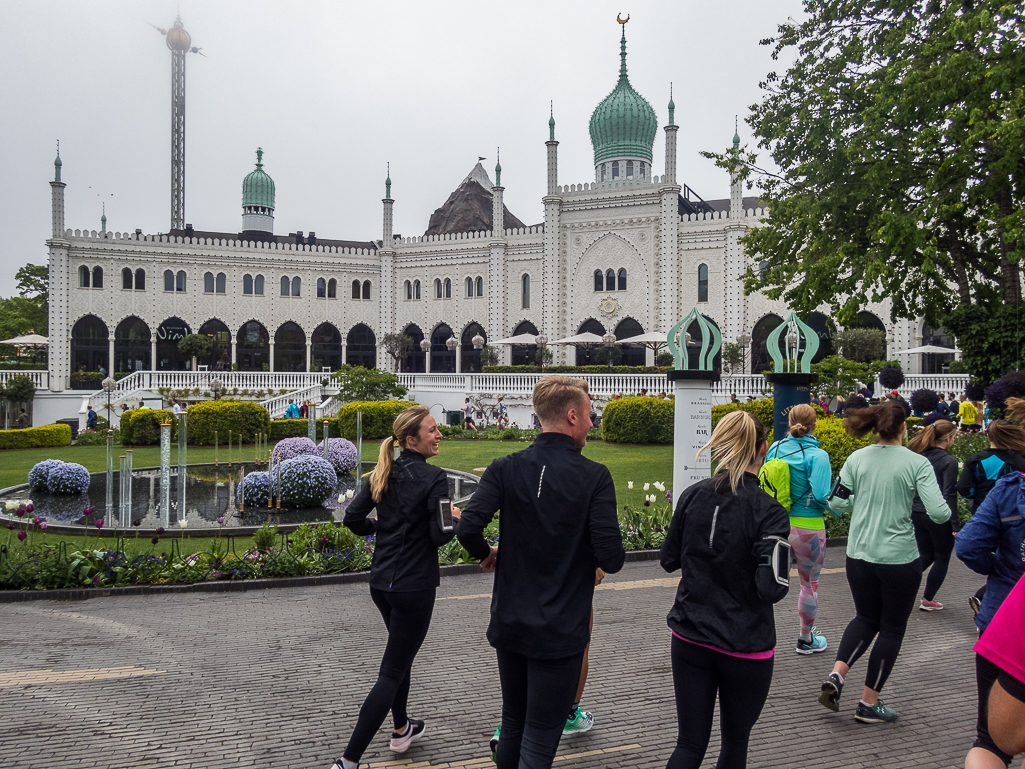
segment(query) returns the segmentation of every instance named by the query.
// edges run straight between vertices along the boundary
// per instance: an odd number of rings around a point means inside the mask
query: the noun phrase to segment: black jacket
[[[959,529],[958,523],[957,500],[956,486],[958,478],[958,460],[947,451],[938,447],[933,447],[921,453],[932,464],[941,493],[951,511],[950,523],[955,531]],[[916,495],[912,503],[912,514],[926,515],[926,509],[920,498]]]
[[[787,595],[788,587],[777,583],[771,566],[761,565],[772,552],[778,538],[786,541],[790,532],[789,516],[782,506],[760,488],[756,475],[745,473],[734,496],[727,475],[721,474],[690,486],[680,497],[661,551],[661,566],[669,573],[681,568],[682,574],[674,605],[667,617],[667,624],[680,637],[729,652],[752,653],[770,650],[776,645],[773,605]]]
[[[394,463],[389,478],[388,487],[379,503],[374,504],[369,481],[364,484],[347,509],[343,521],[344,525],[358,535],[377,534],[371,570],[370,586],[385,591],[406,592],[437,588],[440,582],[437,548],[450,541],[455,534],[441,532],[438,514],[438,501],[449,494],[447,477],[443,469],[428,464],[423,455],[407,449],[402,451]],[[377,520],[367,517],[376,506]]]
[[[583,457],[570,436],[544,432],[525,450],[494,460],[484,473],[474,495],[464,509],[457,531],[460,543],[479,561],[490,555],[490,547],[481,533],[499,508],[499,556],[495,577],[487,637],[492,646],[538,659],[555,659],[581,653],[589,640],[589,621],[597,566],[612,574],[621,569],[625,559],[612,478],[607,467]]]
[[[1012,471],[1025,472],[1025,458],[1008,450],[991,448],[972,454],[964,464],[956,489],[959,495],[970,500],[973,513],[981,505],[987,495],[994,487],[999,479]]]

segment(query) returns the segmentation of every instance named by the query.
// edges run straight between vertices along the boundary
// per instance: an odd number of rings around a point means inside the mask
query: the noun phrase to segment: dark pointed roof
[[[459,186],[449,197],[445,203],[432,214],[425,235],[429,236],[456,233],[492,230],[493,184],[479,161]],[[526,226],[504,206],[504,228],[522,228]]]

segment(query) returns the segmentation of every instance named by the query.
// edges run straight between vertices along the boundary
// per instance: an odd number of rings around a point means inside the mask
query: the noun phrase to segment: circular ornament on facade
[[[607,316],[611,316],[615,315],[618,309],[618,304],[615,299],[608,297],[602,300],[601,300],[599,308],[601,313]]]
[[[644,241],[646,240],[647,236],[646,232],[642,231],[641,230],[638,234],[639,240],[643,242]]]

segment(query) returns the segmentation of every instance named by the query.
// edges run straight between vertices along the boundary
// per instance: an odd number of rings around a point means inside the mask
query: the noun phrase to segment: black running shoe
[[[407,731],[398,736],[393,733],[390,743],[390,750],[397,753],[403,753],[408,749],[411,743],[422,736],[425,731],[425,724],[424,720],[408,719]]]
[[[843,687],[843,683],[837,673],[830,673],[826,680],[822,684],[820,693],[818,697],[818,702],[827,708],[835,712],[839,712],[839,700]]]
[[[869,724],[884,723],[891,723],[896,721],[898,717],[897,713],[894,709],[885,707],[881,699],[873,705],[869,706],[859,701],[854,717],[856,721]]]

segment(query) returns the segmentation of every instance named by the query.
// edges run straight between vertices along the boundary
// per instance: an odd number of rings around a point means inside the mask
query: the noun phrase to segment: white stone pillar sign
[[[687,487],[711,476],[711,457],[707,451],[696,458],[697,453],[708,441],[711,434],[712,412],[712,397],[709,379],[676,379],[673,383],[674,401],[674,445],[672,486],[674,503]]]

